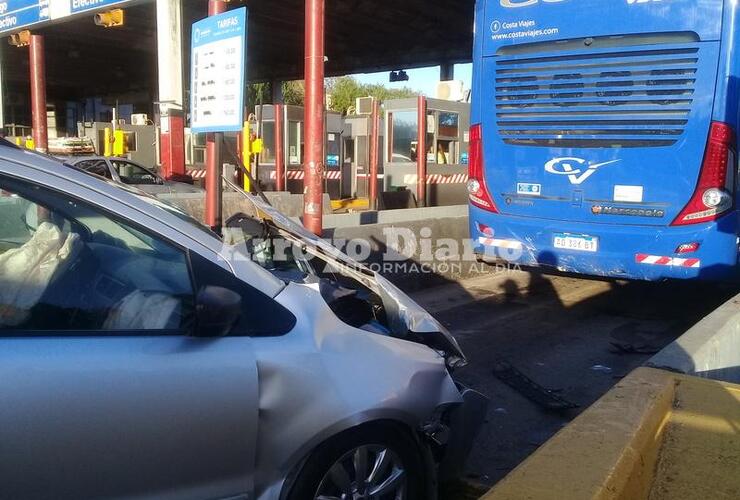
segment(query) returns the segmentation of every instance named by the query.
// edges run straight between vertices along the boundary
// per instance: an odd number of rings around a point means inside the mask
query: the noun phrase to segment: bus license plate
[[[560,233],[556,233],[554,237],[554,247],[558,249],[572,250],[590,252],[598,252],[598,238],[584,235],[575,235]]]

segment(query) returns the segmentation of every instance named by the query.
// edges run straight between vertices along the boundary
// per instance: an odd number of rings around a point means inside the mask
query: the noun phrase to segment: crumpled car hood
[[[305,246],[307,252],[311,253],[334,266],[338,272],[356,279],[379,295],[387,312],[391,329],[397,337],[423,343],[446,353],[448,365],[455,368],[467,365],[467,360],[456,340],[444,326],[406,294],[381,275],[354,260],[323,239],[315,235],[258,197],[240,190],[252,202],[256,209],[258,218],[291,236]]]

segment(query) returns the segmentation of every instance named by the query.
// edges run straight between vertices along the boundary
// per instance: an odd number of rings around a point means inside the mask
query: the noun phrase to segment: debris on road
[[[593,371],[599,372],[607,374],[611,374],[613,370],[610,367],[602,365],[597,364],[597,365],[592,366],[591,369]]]
[[[557,395],[552,391],[535,382],[528,377],[508,362],[500,359],[495,365],[493,372],[497,378],[528,399],[546,410],[553,411],[562,411],[577,408],[580,406]]]

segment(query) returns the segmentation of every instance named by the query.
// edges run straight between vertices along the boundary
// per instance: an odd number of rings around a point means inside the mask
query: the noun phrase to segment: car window
[[[119,177],[123,183],[133,185],[155,185],[161,183],[159,177],[151,171],[132,163],[124,161],[112,160],[111,162]]]
[[[195,253],[191,253],[190,258],[194,279],[199,290],[211,286],[225,288],[232,291],[241,297],[241,303],[242,309],[240,318],[233,327],[229,335],[235,337],[241,336],[258,337],[275,337],[285,335],[292,331],[298,321],[290,311],[273,299],[238,278],[233,274],[210,261]]]
[[[139,228],[121,221],[80,201],[43,188],[0,177],[0,334],[31,335],[35,332],[77,332],[92,331],[123,332],[144,331],[159,334],[182,334],[189,331],[193,323],[194,295],[186,252],[166,241]]]
[[[76,167],[85,171],[86,172],[110,179],[112,179],[112,176],[107,164],[104,160],[84,160],[74,164]]]

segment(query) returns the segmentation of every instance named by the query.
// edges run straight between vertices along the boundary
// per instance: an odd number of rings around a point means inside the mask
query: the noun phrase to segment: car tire
[[[310,456],[294,482],[287,500],[314,500],[318,498],[362,498],[383,500],[401,498],[405,500],[425,500],[434,496],[426,493],[428,473],[419,445],[408,432],[395,425],[376,425],[372,424],[347,431],[319,446]],[[403,490],[401,496],[397,496],[399,486]]]

